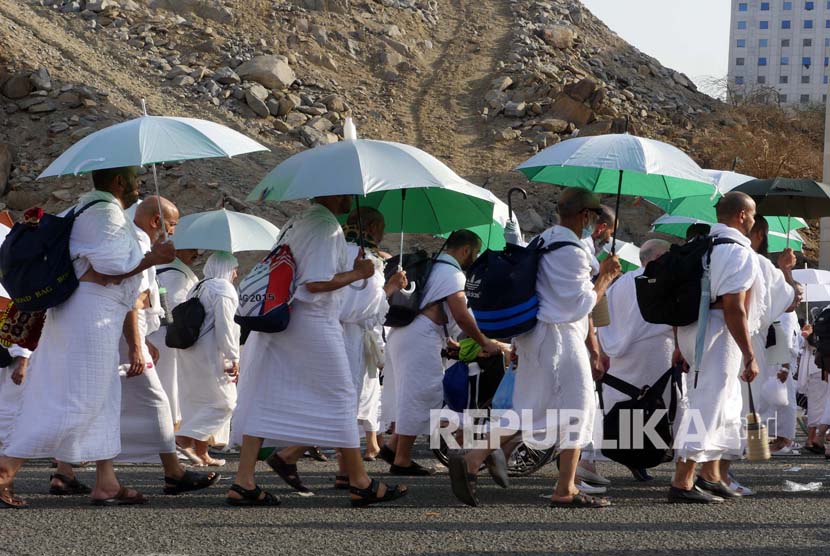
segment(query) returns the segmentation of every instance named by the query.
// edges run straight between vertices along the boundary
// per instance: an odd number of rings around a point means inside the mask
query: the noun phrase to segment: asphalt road
[[[615,507],[601,510],[565,510],[548,508],[542,496],[549,493],[556,476],[556,465],[550,465],[531,477],[516,479],[507,491],[483,477],[479,490],[482,507],[468,509],[453,498],[445,468],[434,477],[408,479],[412,492],[397,505],[352,510],[345,493],[331,489],[335,465],[301,461],[300,472],[316,492],[315,497],[298,497],[264,466],[258,477],[261,485],[281,497],[283,504],[277,508],[236,509],[223,506],[225,488],[230,484],[235,462],[232,456],[219,487],[193,494],[171,497],[161,495],[161,467],[151,466],[119,466],[120,480],[152,497],[150,505],[137,508],[93,508],[85,497],[63,498],[48,496],[49,462],[32,462],[21,471],[15,489],[30,502],[29,510],[0,510],[0,556],[49,555],[107,556],[118,555],[378,554],[383,555],[636,555],[655,554],[724,556],[739,554],[787,556],[826,554],[830,549],[830,491],[788,493],[783,486],[785,478],[804,484],[815,480],[830,486],[830,462],[813,454],[758,463],[742,462],[735,467],[741,480],[759,491],[755,497],[712,507],[673,505],[664,502],[671,466],[655,469],[656,480],[648,484],[636,483],[620,465],[602,463],[599,470],[615,481],[609,492]],[[382,477],[387,467],[377,462],[369,464],[370,473]],[[79,471],[78,478],[91,484],[94,474],[91,469]],[[430,461],[424,450],[421,461]],[[800,471],[785,471],[797,465]]]

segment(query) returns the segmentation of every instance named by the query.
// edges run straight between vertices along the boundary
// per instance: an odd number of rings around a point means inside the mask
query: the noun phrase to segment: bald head
[[[756,206],[754,200],[747,194],[740,192],[732,191],[725,194],[718,202],[716,206],[716,211],[718,222],[738,230],[748,237],[755,222],[755,216]]]
[[[151,237],[150,238],[154,243],[162,234],[161,223],[162,219],[158,208],[161,207],[161,213],[168,236],[172,236],[179,221],[179,212],[175,204],[163,197],[150,196],[144,199],[137,207],[134,220],[135,224]]]
[[[639,254],[641,267],[644,266],[660,257],[670,249],[671,244],[667,241],[659,239],[650,239],[644,243],[640,248]]]

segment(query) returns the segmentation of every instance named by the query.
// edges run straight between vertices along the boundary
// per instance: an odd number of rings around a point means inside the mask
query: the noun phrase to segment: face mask
[[[583,229],[581,237],[583,239],[587,239],[591,237],[595,228],[592,226],[587,226],[583,228]]]

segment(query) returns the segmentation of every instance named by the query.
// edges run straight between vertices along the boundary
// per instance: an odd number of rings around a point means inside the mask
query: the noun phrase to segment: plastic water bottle
[[[172,313],[169,307],[168,301],[167,292],[166,288],[160,286],[159,291],[159,296],[161,308],[163,310],[163,314],[160,319],[161,326],[167,326],[172,324],[173,320]]]

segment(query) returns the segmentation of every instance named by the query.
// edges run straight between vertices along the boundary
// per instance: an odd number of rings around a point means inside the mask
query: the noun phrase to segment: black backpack
[[[686,326],[692,324],[698,320],[703,272],[703,258],[711,259],[711,251],[714,246],[738,243],[729,238],[716,238],[711,237],[699,238],[682,245],[673,245],[670,250],[655,260],[647,264],[643,273],[635,279],[636,296],[639,308],[644,320],[649,323],[676,326]]]
[[[473,263],[467,273],[466,294],[470,308],[482,333],[492,338],[509,339],[531,330],[536,325],[539,302],[536,292],[536,284],[539,260],[542,255],[569,245],[582,248],[579,244],[572,242],[555,242],[545,246],[541,238],[537,237],[526,247],[508,243],[503,251],[487,250]]]
[[[200,337],[200,333],[206,314],[204,307],[198,296],[199,290],[206,279],[197,284],[193,296],[175,307],[172,311],[173,322],[167,325],[165,340],[166,347],[178,349],[187,349],[193,346]]]
[[[389,308],[384,325],[390,327],[405,327],[412,323],[417,316],[422,312],[421,303],[428,278],[434,265],[439,263],[450,264],[437,258],[441,251],[430,257],[423,249],[411,254],[404,254],[402,268],[406,272],[408,281],[415,284],[415,290],[411,294],[403,291],[396,291],[389,298]],[[385,269],[385,277],[387,281],[398,271],[400,256],[395,256],[388,260]]]
[[[627,395],[631,399],[618,402],[603,418],[603,445],[615,442],[616,448],[602,448],[602,454],[611,460],[633,468],[651,468],[670,460],[673,453],[673,425],[676,415],[678,400],[678,388],[680,384],[682,370],[677,366],[667,371],[651,386],[638,387],[611,375],[605,374],[599,386],[600,407],[604,408],[602,392],[602,385],[607,385]],[[654,429],[663,441],[663,446],[656,446],[649,436],[644,434],[642,438],[634,438],[634,432],[643,430],[644,425],[648,423],[654,413],[661,410],[667,410]],[[663,396],[666,386],[672,387],[669,407],[666,408]],[[638,412],[642,413],[642,418],[633,416]],[[627,432],[621,435],[621,431]]]
[[[45,213],[37,225],[21,222],[15,223],[0,247],[0,281],[19,310],[26,312],[42,311],[59,305],[66,301],[77,288],[80,283],[75,273],[69,249],[70,236],[75,219],[93,205],[107,201],[95,200],[78,209],[73,207],[64,217]]]
[[[826,356],[830,356],[830,306],[827,306],[816,316],[813,322],[813,342],[816,348],[817,355]]]

